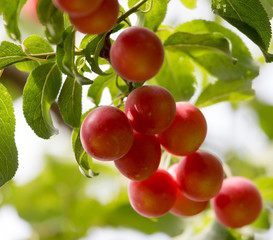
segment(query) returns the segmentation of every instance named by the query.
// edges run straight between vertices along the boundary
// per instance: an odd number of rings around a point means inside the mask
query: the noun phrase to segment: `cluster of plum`
[[[259,216],[262,208],[262,201],[259,191],[251,181],[241,177],[232,177],[224,179],[224,173],[222,165],[219,159],[211,153],[198,150],[205,138],[207,129],[206,121],[200,110],[192,104],[185,102],[175,102],[169,91],[162,87],[151,85],[146,85],[133,90],[129,95],[125,103],[124,112],[113,106],[102,106],[91,111],[84,120],[81,129],[81,138],[83,146],[88,154],[99,160],[106,161],[113,160],[115,165],[120,172],[129,179],[128,192],[131,205],[138,213],[146,217],[159,217],[169,212],[179,216],[186,217],[195,215],[205,210],[210,200],[217,218],[224,226],[235,228],[250,224]],[[166,151],[172,154],[183,157],[179,163],[173,165],[167,170],[159,168],[161,156],[161,147]]]
[[[257,188],[251,181],[241,177],[235,177],[225,178],[221,161],[211,153],[198,150],[205,139],[207,131],[207,124],[205,118],[200,110],[192,104],[185,102],[176,102],[170,92],[161,86],[145,85],[135,89],[128,95],[123,111],[113,106],[101,106],[91,111],[83,121],[80,133],[82,145],[87,153],[95,159],[103,161],[114,161],[116,167],[123,175],[129,179],[128,192],[130,202],[135,211],[146,217],[159,217],[169,212],[178,216],[186,217],[196,215],[205,209],[210,201],[219,222],[228,227],[237,228],[252,223],[259,215],[262,209],[262,203],[261,196]],[[144,82],[155,76],[162,66],[164,59],[164,49],[160,40],[154,32],[144,27],[129,27],[120,34],[111,47],[110,52],[110,63],[120,77],[129,82]],[[79,32],[90,34],[99,34],[110,30],[116,23],[119,12],[119,5],[117,0],[70,1],[62,0],[52,0],[57,7],[68,13],[71,22]],[[183,157],[180,162],[171,166],[168,170],[159,168],[161,157],[162,148],[171,154]]]

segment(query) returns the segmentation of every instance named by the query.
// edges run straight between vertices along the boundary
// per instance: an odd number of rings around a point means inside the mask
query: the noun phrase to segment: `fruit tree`
[[[39,235],[39,239],[83,239],[94,226],[105,227],[109,226],[135,229],[148,234],[165,233],[168,239],[218,240],[255,239],[259,235],[267,234],[273,223],[273,171],[272,156],[263,152],[272,152],[273,130],[273,104],[260,99],[258,85],[264,75],[261,71],[273,62],[271,21],[273,14],[273,2],[264,0],[227,0],[73,0],[0,0],[1,26],[6,35],[0,44],[0,207],[9,204],[15,207],[20,217],[26,220],[32,227],[31,240]],[[52,142],[58,134],[67,133],[64,143],[56,144],[59,156],[47,153],[44,170],[39,173],[34,180],[27,183],[15,184],[17,171],[22,168],[21,153],[17,143],[18,125],[17,111],[20,100],[25,122],[36,138]],[[214,112],[213,122],[207,113],[216,106],[226,106],[233,117],[245,110],[243,117],[244,124],[239,127],[235,120],[226,116],[227,111]],[[199,12],[198,18],[192,15],[190,21],[186,18],[202,5],[210,6],[210,10]],[[226,133],[223,139],[212,138],[213,131]],[[23,137],[25,146],[30,145],[35,150],[35,143],[28,142],[28,135]],[[250,148],[250,133],[259,135]],[[272,85],[265,88],[273,96]],[[235,134],[243,128],[247,134]],[[73,159],[72,165],[67,163],[67,158]],[[226,124],[227,120],[231,128],[227,131]],[[253,154],[254,148],[259,150],[257,155]],[[107,188],[102,184],[108,181]]]

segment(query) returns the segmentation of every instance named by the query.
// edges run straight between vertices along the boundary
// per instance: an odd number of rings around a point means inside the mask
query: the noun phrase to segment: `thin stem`
[[[172,155],[166,151],[164,151],[164,153],[162,155],[160,166],[160,167],[164,169],[168,169],[169,165],[170,167],[171,159]]]
[[[52,56],[53,56],[55,57],[56,53],[54,52],[48,52],[50,53],[46,53],[34,54],[28,54],[29,57],[34,58],[42,58],[47,59]]]
[[[56,52],[50,52],[46,53],[34,54],[29,54],[27,55],[29,59],[34,60],[39,60],[37,61],[43,60],[47,60],[52,57],[55,57],[56,56]],[[84,55],[84,50],[78,50],[73,53],[77,56],[80,55]]]
[[[224,162],[223,165],[224,172],[227,178],[232,177],[232,172],[229,166]]]
[[[153,0],[151,0],[150,3],[150,5],[148,9],[144,10],[139,10],[139,12],[143,13],[147,13],[152,9],[153,5]]]
[[[146,2],[148,1],[146,0],[141,0],[130,9],[118,18],[117,23],[118,24],[124,20],[133,13],[135,13],[138,9],[141,6]]]
[[[82,64],[79,66],[78,71],[79,72],[82,70],[86,63],[86,60],[84,60]]]

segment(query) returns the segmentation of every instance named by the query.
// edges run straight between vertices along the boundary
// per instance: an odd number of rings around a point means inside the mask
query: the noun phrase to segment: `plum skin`
[[[94,34],[100,34],[109,31],[115,24],[117,20],[119,13],[119,4],[117,0],[103,0],[103,1],[95,11],[81,17],[75,17],[71,15],[69,15],[70,21],[73,26],[79,31],[82,33],[91,35]]]
[[[176,172],[176,180],[183,194],[188,198],[194,201],[205,201],[209,200],[218,194],[221,188],[224,177],[224,172],[222,164],[218,158],[212,154],[208,152],[204,151],[198,151],[183,158],[182,158],[177,167]]]
[[[148,28],[142,27],[133,26],[128,28],[121,33],[119,35],[111,47],[110,52],[110,60],[111,64],[114,69],[123,79],[134,82],[143,82],[150,79],[155,76],[160,69],[163,63],[164,59],[164,48],[160,40],[156,34]]]
[[[198,150],[198,149],[205,139],[207,132],[207,125],[206,120],[204,116],[200,110],[195,106],[187,102],[176,102],[176,113],[175,118],[170,127],[165,130],[157,135],[160,143],[165,150],[174,155],[180,156],[184,156],[193,153]]]
[[[88,154],[98,160],[107,161],[115,160],[125,155],[130,149],[132,145],[133,141],[133,130],[131,125],[124,112],[117,108],[112,106],[102,106],[93,110],[87,115],[82,124],[80,131],[80,137],[83,147]]]
[[[204,201],[202,202],[198,201],[194,201],[188,198],[183,194],[177,183],[177,195],[176,200],[173,206],[170,211],[173,214],[179,217],[190,217],[198,214],[205,210],[208,205],[209,201]],[[168,171],[173,177],[176,181],[176,171],[178,166],[178,162],[169,167]]]
[[[235,176],[234,177],[226,178],[223,182],[222,188],[221,189],[217,196],[212,199],[211,202],[212,209],[214,210],[217,220],[224,226],[231,228],[239,228],[250,224],[256,220],[259,216],[262,210],[262,198],[260,193],[257,187],[249,180],[243,177]]]
[[[102,0],[78,0],[74,1],[68,0],[52,0],[52,1],[56,7],[63,11],[68,13],[71,16],[78,17],[86,15],[89,13],[96,11],[96,10],[100,5],[102,2]]]
[[[154,174],[158,168],[160,162],[161,156],[161,148],[159,143],[156,137],[152,135],[141,134],[137,132],[134,132],[134,140],[132,146],[127,154],[120,158],[114,161],[116,168],[126,177],[132,180],[138,181],[142,181],[148,178]]]
[[[176,184],[173,178],[166,170],[162,169],[158,169],[151,177],[143,181],[130,181],[128,186],[128,190],[129,200],[131,205],[134,209],[137,212],[141,215],[146,217],[153,218],[159,217],[169,212],[173,205],[175,201],[176,197]]]
[[[146,134],[156,134],[161,132],[167,129],[172,123],[175,117],[176,111],[176,104],[174,99],[170,92],[166,89],[160,86],[152,85],[146,85],[137,88],[130,93],[125,103],[125,108],[124,110],[134,129],[139,132]]]

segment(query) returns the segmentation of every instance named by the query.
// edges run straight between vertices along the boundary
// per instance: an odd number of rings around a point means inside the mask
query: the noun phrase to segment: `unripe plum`
[[[158,168],[160,162],[161,156],[161,148],[159,143],[156,137],[152,135],[148,135],[137,133],[139,132],[134,132],[134,139],[133,144],[129,151],[126,155],[119,159],[114,161],[116,167],[123,175],[132,180],[139,181],[145,180],[154,174]]]
[[[177,195],[176,200],[173,206],[170,211],[173,214],[179,217],[188,217],[196,215],[203,211],[207,206],[209,201],[204,201],[202,202],[198,201],[194,201],[188,198],[182,193],[181,189],[180,189],[177,184]],[[173,164],[168,170],[168,171],[174,178],[176,181],[176,169],[178,165],[177,163],[175,164]]]
[[[109,31],[115,24],[117,20],[119,13],[119,5],[118,0],[103,0],[103,1],[95,11],[81,17],[76,17],[69,15],[71,24],[79,31],[85,34],[91,34],[89,35],[103,33]]]
[[[86,15],[87,14],[95,11],[99,6],[102,2],[102,0],[72,0],[74,1],[68,0],[52,0],[55,6],[61,10],[68,13],[71,16],[77,17]]]
[[[136,212],[143,216],[152,218],[155,217],[159,217],[167,213],[172,207],[175,201],[176,197],[176,184],[173,178],[167,171],[162,169],[158,169],[151,177],[143,181],[130,181],[128,187],[128,191],[129,199],[130,203]]]
[[[160,69],[163,63],[164,59],[164,49],[162,44],[160,40],[154,32],[147,28],[134,26],[128,28],[121,33],[114,42],[110,50],[110,61],[115,71],[124,79],[134,82],[143,82],[155,76]]]
[[[176,180],[183,194],[188,198],[195,201],[206,201],[217,195],[221,188],[224,177],[224,173],[222,165],[219,159],[215,156],[205,151],[198,151],[183,158],[182,158],[177,167],[176,172]]]
[[[98,160],[106,161],[115,160],[125,155],[130,149],[132,145],[133,141],[133,130],[129,121],[126,116],[124,112],[119,109],[115,107],[109,106],[103,106],[95,109],[90,112],[84,120],[81,127],[80,134],[81,141],[84,148],[87,153],[91,156]]]
[[[188,155],[195,152],[200,146],[203,142],[206,136],[207,130],[207,124],[204,116],[200,110],[195,106],[189,103],[185,102],[176,102],[176,115],[174,120],[170,127],[165,130],[157,135],[161,145],[164,149],[170,153],[175,155],[182,156]]]
[[[175,117],[176,109],[176,104],[174,99],[170,92],[166,89],[160,86],[152,85],[148,85],[146,86],[142,86],[137,88],[130,93],[125,103],[125,112],[133,127],[137,131],[146,134],[154,134],[159,133],[163,131],[169,127],[172,123]]]
[[[225,179],[221,189],[217,196],[211,200],[211,205],[219,222],[223,225],[230,228],[239,228],[244,226],[250,224],[256,220],[260,214],[262,210],[262,200],[261,195],[257,187],[249,180],[243,177],[231,177]]]

